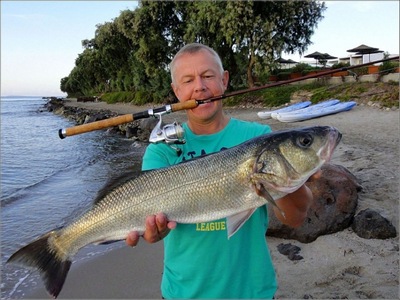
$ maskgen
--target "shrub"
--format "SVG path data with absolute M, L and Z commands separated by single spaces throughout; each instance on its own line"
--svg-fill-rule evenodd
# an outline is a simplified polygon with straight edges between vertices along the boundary
M 395 72 L 396 68 L 400 67 L 399 66 L 399 62 L 397 61 L 384 61 L 379 67 L 379 71 L 382 75 L 387 74 L 393 72 Z

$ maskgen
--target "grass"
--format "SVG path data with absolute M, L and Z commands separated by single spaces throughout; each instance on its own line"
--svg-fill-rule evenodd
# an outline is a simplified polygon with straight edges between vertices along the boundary
M 347 101 L 352 100 L 365 103 L 370 101 L 375 102 L 379 102 L 382 107 L 399 107 L 399 87 L 397 82 L 393 83 L 384 83 L 380 82 L 374 83 L 361 82 L 351 83 L 344 83 L 337 85 L 329 85 L 321 81 L 317 81 L 309 84 L 292 84 L 269 88 L 231 97 L 225 98 L 223 102 L 225 106 L 236 106 L 252 104 L 265 107 L 278 107 L 290 102 L 293 93 L 300 91 L 306 91 L 311 94 L 310 101 L 314 103 L 334 98 L 343 101 Z M 152 103 L 152 99 L 151 94 L 143 91 L 137 91 L 135 92 L 115 92 L 102 95 L 102 100 L 108 103 L 115 103 L 120 102 L 131 103 L 135 105 L 143 105 L 147 103 Z

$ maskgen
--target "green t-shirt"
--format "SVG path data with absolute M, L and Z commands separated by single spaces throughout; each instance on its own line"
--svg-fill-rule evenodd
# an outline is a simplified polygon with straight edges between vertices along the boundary
M 268 224 L 268 216 L 266 206 L 257 209 L 250 219 L 228 241 L 226 227 L 226 219 L 217 220 L 212 222 L 193 224 L 179 224 L 164 240 L 164 269 L 161 287 L 163 298 L 272 298 L 276 292 L 277 286 L 275 274 L 265 236 Z M 149 145 L 144 156 L 142 170 L 154 169 L 176 164 L 180 162 L 235 146 L 249 139 L 271 131 L 269 126 L 234 119 L 230 119 L 226 127 L 220 132 L 209 135 L 196 135 L 183 123 L 185 134 L 186 144 L 173 146 L 181 149 L 181 153 L 163 143 Z

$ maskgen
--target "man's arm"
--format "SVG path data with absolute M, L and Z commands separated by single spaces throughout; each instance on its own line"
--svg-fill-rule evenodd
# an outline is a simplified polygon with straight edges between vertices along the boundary
M 307 216 L 308 211 L 312 203 L 313 199 L 313 195 L 310 189 L 305 185 L 304 185 L 294 192 L 283 197 L 275 201 L 279 209 L 274 207 L 275 214 L 280 221 L 284 224 L 295 228 L 301 226 Z M 321 171 L 319 171 L 310 177 L 309 181 L 315 180 L 321 176 Z M 283 211 L 284 217 L 282 214 Z

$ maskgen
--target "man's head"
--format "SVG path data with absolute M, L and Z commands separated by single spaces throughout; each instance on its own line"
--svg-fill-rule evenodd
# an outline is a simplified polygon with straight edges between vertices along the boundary
M 171 63 L 171 71 L 172 81 L 171 85 L 177 98 L 182 102 L 187 101 L 192 99 L 201 100 L 222 95 L 227 88 L 229 79 L 229 73 L 223 70 L 221 60 L 216 52 L 212 49 L 204 45 L 195 43 L 196 44 L 189 44 L 182 48 L 175 56 Z M 216 101 L 210 103 L 199 105 L 197 108 L 187 111 L 189 119 L 200 123 L 208 122 L 222 116 L 222 101 Z
M 170 69 L 172 81 L 172 83 L 174 83 L 175 77 L 175 73 L 176 69 L 175 62 L 182 56 L 186 54 L 194 54 L 201 51 L 207 51 L 214 57 L 215 61 L 215 62 L 219 67 L 221 73 L 222 75 L 224 71 L 223 67 L 222 62 L 218 54 L 211 48 L 205 45 L 198 43 L 190 43 L 192 44 L 188 44 L 180 49 L 176 54 L 170 64 Z

